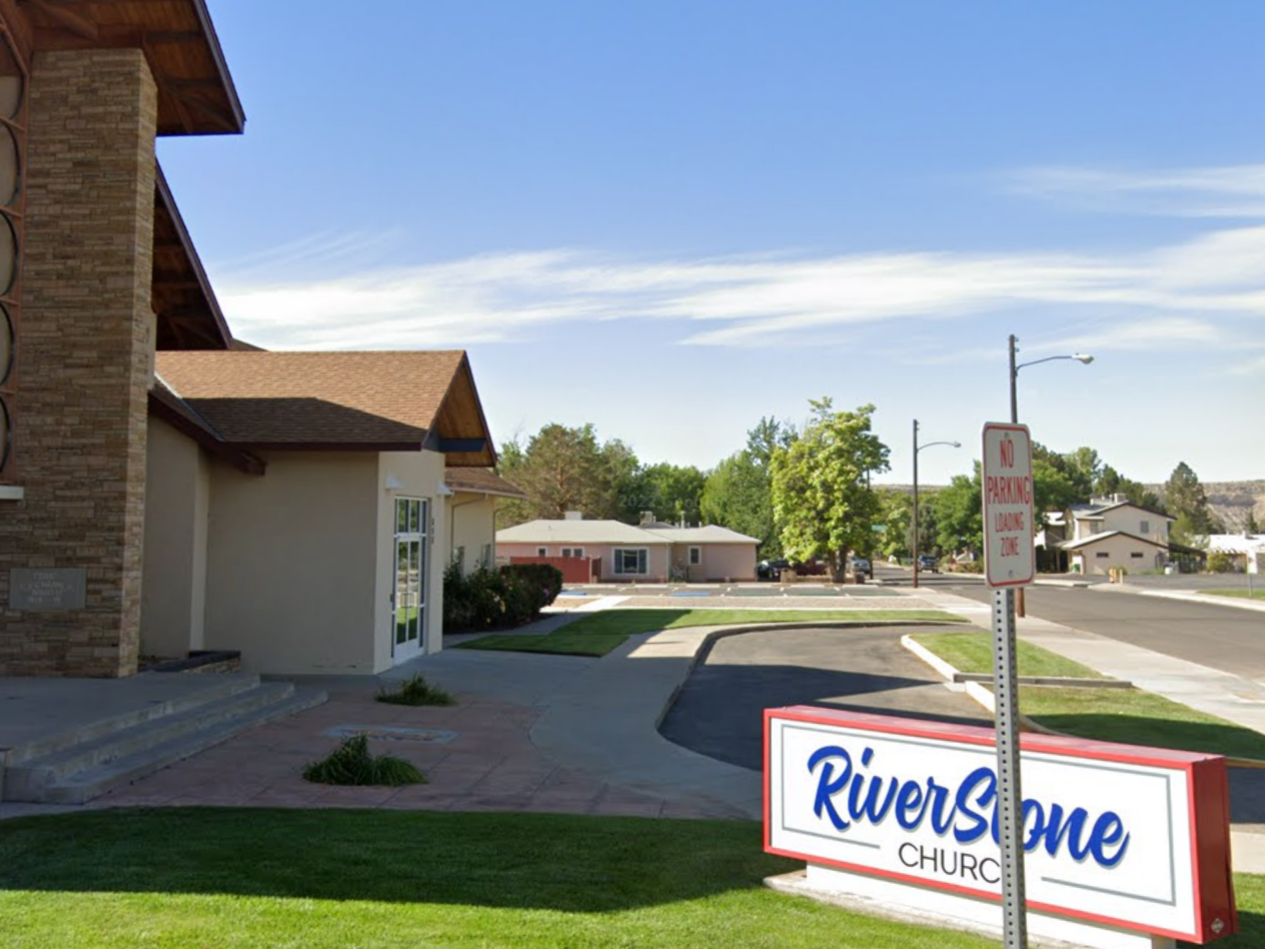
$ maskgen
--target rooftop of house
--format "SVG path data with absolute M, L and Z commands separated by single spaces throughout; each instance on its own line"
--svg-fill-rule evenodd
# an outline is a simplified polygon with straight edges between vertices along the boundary
M 245 450 L 416 451 L 429 449 L 445 453 L 448 467 L 488 468 L 495 464 L 495 453 L 465 352 L 284 352 L 234 350 L 158 352 L 156 369 L 167 389 L 224 442 Z
M 716 525 L 688 528 L 649 522 L 640 527 L 613 520 L 587 520 L 571 517 L 560 520 L 536 520 L 498 531 L 497 543 L 569 543 L 650 545 L 667 544 L 758 544 L 759 540 Z

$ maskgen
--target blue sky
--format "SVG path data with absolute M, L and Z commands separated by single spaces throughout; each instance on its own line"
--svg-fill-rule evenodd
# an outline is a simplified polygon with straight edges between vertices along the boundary
M 1020 371 L 1020 414 L 1038 440 L 1061 451 L 1088 444 L 1127 476 L 1159 482 L 1183 459 L 1206 481 L 1265 477 L 1265 31 L 1265 5 L 1254 2 L 989 3 L 886 2 L 364 0 L 354 8 L 324 0 L 210 0 L 212 14 L 249 119 L 245 136 L 163 140 L 159 155 L 236 336 L 270 348 L 467 348 L 496 439 L 529 436 L 548 422 L 596 424 L 600 437 L 625 439 L 643 460 L 709 466 L 738 448 L 761 415 L 803 422 L 810 399 L 830 395 L 838 407 L 876 404 L 876 429 L 893 450 L 889 482 L 910 480 L 910 420 L 919 418 L 924 440 L 960 440 L 966 447 L 922 452 L 919 473 L 930 484 L 970 470 L 983 422 L 1008 417 L 1006 336 L 1019 335 L 1022 361 L 1083 350 L 1095 363 L 1053 362 Z

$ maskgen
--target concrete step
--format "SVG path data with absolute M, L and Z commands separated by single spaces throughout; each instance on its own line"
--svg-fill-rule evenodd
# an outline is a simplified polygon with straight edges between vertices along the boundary
M 116 787 L 130 783 L 224 741 L 249 728 L 311 708 L 326 701 L 325 693 L 316 689 L 298 689 L 290 682 L 273 682 L 161 718 L 145 721 L 84 744 L 7 768 L 4 783 L 4 799 L 9 801 L 66 804 L 82 804 Z
M 251 674 L 233 673 L 198 677 L 198 688 L 172 698 L 139 706 L 120 713 L 88 720 L 71 728 L 15 746 L 9 750 L 7 762 L 10 767 L 40 758 L 126 730 L 149 721 L 160 719 L 199 707 L 213 701 L 251 691 L 260 687 L 260 676 Z M 155 673 L 151 675 L 171 675 Z

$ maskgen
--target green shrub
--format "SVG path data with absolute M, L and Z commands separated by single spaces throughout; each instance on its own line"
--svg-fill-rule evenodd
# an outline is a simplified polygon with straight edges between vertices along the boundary
M 303 778 L 309 782 L 333 785 L 356 786 L 399 786 L 426 783 L 424 775 L 410 762 L 393 756 L 374 756 L 369 752 L 367 735 L 360 734 L 345 739 L 328 757 L 304 767 Z
M 415 706 L 447 706 L 455 704 L 455 699 L 444 689 L 427 683 L 422 674 L 416 674 L 404 682 L 394 691 L 387 691 L 384 686 L 376 697 L 376 701 L 392 704 Z
M 447 569 L 444 576 L 444 628 L 446 632 L 483 630 L 515 627 L 534 620 L 543 608 L 551 604 L 562 589 L 562 574 L 557 568 L 546 564 L 509 565 L 492 571 L 482 566 L 464 575 L 455 560 Z
M 1230 573 L 1236 571 L 1236 566 L 1234 558 L 1222 551 L 1212 551 L 1207 558 L 1207 571 L 1214 573 Z

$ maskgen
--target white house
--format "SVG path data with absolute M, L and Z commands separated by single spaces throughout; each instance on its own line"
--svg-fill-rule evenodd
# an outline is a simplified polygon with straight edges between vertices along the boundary
M 1188 548 L 1173 545 L 1169 537 L 1171 525 L 1176 519 L 1169 515 L 1136 505 L 1118 496 L 1094 499 L 1087 504 L 1074 505 L 1068 512 L 1050 512 L 1045 517 L 1045 526 L 1035 540 L 1036 545 L 1051 551 L 1060 559 L 1067 558 L 1060 566 L 1071 572 L 1087 575 L 1106 575 L 1111 568 L 1122 568 L 1131 572 L 1155 570 L 1166 565 L 1175 549 L 1190 553 Z

